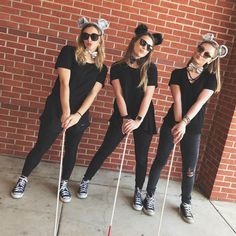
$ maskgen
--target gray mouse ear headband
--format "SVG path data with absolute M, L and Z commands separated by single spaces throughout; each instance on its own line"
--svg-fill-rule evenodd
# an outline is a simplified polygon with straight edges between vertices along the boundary
M 224 45 L 219 45 L 214 39 L 214 34 L 210 33 L 208 33 L 204 35 L 203 38 L 203 42 L 212 42 L 216 44 L 217 46 L 217 54 L 215 58 L 215 59 L 217 58 L 221 58 L 225 57 L 228 53 L 228 48 Z
M 95 25 L 101 30 L 102 34 L 104 34 L 104 30 L 108 29 L 109 27 L 109 23 L 104 19 L 100 19 L 96 22 L 90 22 L 84 17 L 83 17 L 79 19 L 78 22 L 78 26 L 81 30 L 82 29 L 87 25 L 89 24 L 93 24 Z

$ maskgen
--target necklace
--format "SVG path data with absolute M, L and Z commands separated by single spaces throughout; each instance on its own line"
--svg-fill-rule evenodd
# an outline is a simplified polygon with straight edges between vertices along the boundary
M 201 75 L 200 73 L 197 77 L 193 78 L 191 75 L 189 70 L 187 70 L 187 75 L 188 79 L 191 84 L 195 82 L 200 76 Z

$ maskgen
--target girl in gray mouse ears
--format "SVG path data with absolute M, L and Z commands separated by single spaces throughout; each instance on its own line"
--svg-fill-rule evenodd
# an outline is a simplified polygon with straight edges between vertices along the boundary
M 62 176 L 62 180 L 60 186 L 60 199 L 64 202 L 71 202 L 71 194 L 68 187 L 68 182 L 75 164 L 78 145 L 85 130 L 89 125 L 89 109 L 98 93 L 104 85 L 105 80 L 107 73 L 107 68 L 104 64 L 104 40 L 103 38 L 104 30 L 108 28 L 108 22 L 103 19 L 93 22 L 88 22 L 85 18 L 81 18 L 78 22 L 81 30 L 78 40 L 77 47 L 67 45 L 62 48 L 57 59 L 55 67 L 57 69 L 58 77 L 50 95 L 47 99 L 45 107 L 40 119 L 40 126 L 38 134 L 38 139 L 35 145 L 26 158 L 24 166 L 21 175 L 11 192 L 12 198 L 22 198 L 28 181 L 28 177 L 41 160 L 42 156 L 51 146 L 62 131 L 65 132 L 65 149 L 63 161 Z
M 220 80 L 220 73 L 219 60 L 227 55 L 229 49 L 224 45 L 219 45 L 214 39 L 213 34 L 208 34 L 203 36 L 202 42 L 198 45 L 193 54 L 186 67 L 180 69 L 176 69 L 172 72 L 169 84 L 174 102 L 165 117 L 161 128 L 158 148 L 156 157 L 151 168 L 147 188 L 147 194 L 144 203 L 144 212 L 151 216 L 155 213 L 154 200 L 154 194 L 156 190 L 156 186 L 162 170 L 166 163 L 169 155 L 174 145 L 179 142 L 182 156 L 182 187 L 181 202 L 179 210 L 181 216 L 185 222 L 190 223 L 194 222 L 191 206 L 191 194 L 194 184 L 195 170 L 198 158 L 200 144 L 201 132 L 205 111 L 206 104 L 214 92 L 219 92 L 221 87 Z
M 111 67 L 110 76 L 110 80 L 115 94 L 114 109 L 106 135 L 101 146 L 93 158 L 85 174 L 78 191 L 78 198 L 86 198 L 88 194 L 88 186 L 89 182 L 96 173 L 106 159 L 114 150 L 124 137 L 129 133 L 133 133 L 135 148 L 136 169 L 135 170 L 135 188 L 133 202 L 133 209 L 142 211 L 143 205 L 141 193 L 145 179 L 147 168 L 147 162 L 149 147 L 153 136 L 156 132 L 156 128 L 154 110 L 152 99 L 157 83 L 157 68 L 155 64 L 151 62 L 151 57 L 155 46 L 162 43 L 162 35 L 158 33 L 153 34 L 149 32 L 146 25 L 142 24 L 135 29 L 135 34 L 130 42 L 123 58 L 119 61 L 114 63 Z

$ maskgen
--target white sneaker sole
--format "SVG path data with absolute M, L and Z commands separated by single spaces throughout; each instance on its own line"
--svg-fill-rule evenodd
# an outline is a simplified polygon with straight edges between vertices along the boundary
M 72 198 L 65 199 L 60 196 L 60 200 L 65 203 L 67 203 L 71 202 Z
M 81 194 L 77 193 L 77 197 L 80 199 L 86 199 L 88 195 L 89 194 Z
M 143 208 L 143 206 L 138 206 L 134 204 L 133 205 L 133 209 L 137 211 L 141 211 Z
M 24 193 L 22 194 L 17 194 L 17 195 L 12 193 L 11 191 L 11 194 L 12 198 L 17 199 L 19 199 L 23 197 Z
M 150 216 L 151 216 L 155 215 L 155 211 L 150 211 L 146 209 L 143 207 L 143 209 L 144 213 Z

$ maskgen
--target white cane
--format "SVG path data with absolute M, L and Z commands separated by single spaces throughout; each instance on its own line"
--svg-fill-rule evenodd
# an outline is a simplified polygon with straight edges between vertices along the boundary
M 65 132 L 67 131 L 63 130 L 63 132 L 61 148 L 60 165 L 59 175 L 58 182 L 57 199 L 56 208 L 56 212 L 54 228 L 54 236 L 57 236 L 58 230 L 58 216 L 59 204 L 59 200 L 60 186 L 61 180 L 62 168 L 63 158 L 64 150 L 65 136 Z
M 160 236 L 161 228 L 162 224 L 162 220 L 164 211 L 165 204 L 167 193 L 169 182 L 171 171 L 174 157 L 175 153 L 176 144 L 174 144 L 174 145 L 171 158 L 171 162 L 170 164 L 168 176 L 165 190 L 163 203 L 161 213 L 160 219 L 158 232 L 158 236 Z
M 113 220 L 115 209 L 117 197 L 119 186 L 121 174 L 122 171 L 124 158 L 126 150 L 127 143 L 128 137 L 129 134 L 128 133 L 125 139 L 125 142 L 123 151 L 121 163 L 119 173 L 116 189 L 114 201 L 113 206 L 111 218 L 110 224 L 108 230 L 108 236 L 110 236 L 112 224 L 113 222 Z

